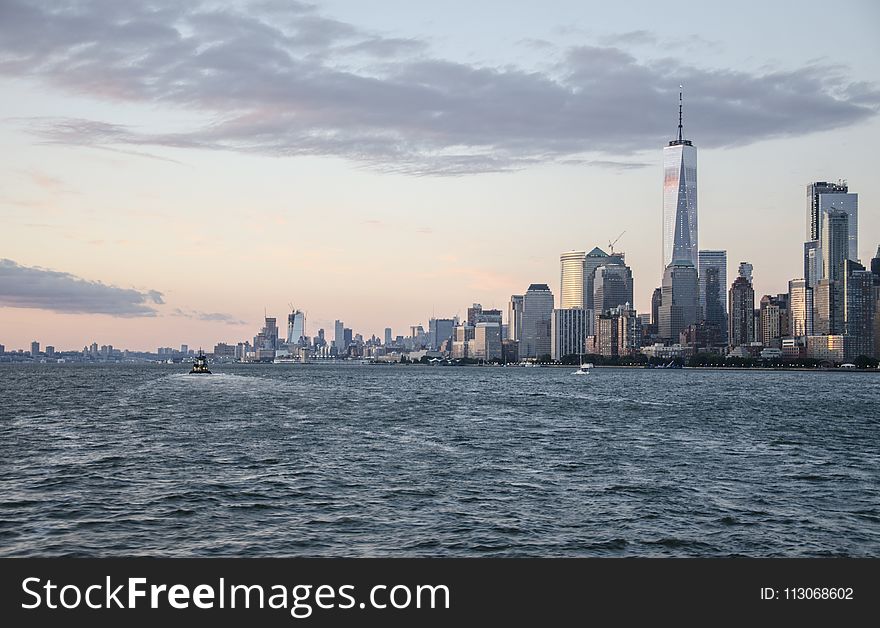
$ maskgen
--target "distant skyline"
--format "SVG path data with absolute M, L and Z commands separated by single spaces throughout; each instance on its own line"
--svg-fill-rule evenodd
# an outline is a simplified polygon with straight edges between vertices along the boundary
M 265 312 L 284 321 L 291 305 L 306 312 L 308 336 L 322 327 L 331 335 L 335 318 L 366 336 L 401 335 L 432 317 L 462 316 L 473 301 L 506 311 L 510 295 L 547 282 L 559 302 L 559 256 L 563 251 L 603 248 L 625 230 L 616 246 L 633 270 L 636 309 L 648 313 L 652 291 L 660 284 L 664 146 L 677 137 L 679 84 L 684 85 L 685 135 L 699 150 L 699 247 L 727 250 L 729 278 L 742 259 L 753 263 L 755 296 L 786 292 L 789 280 L 802 276 L 807 183 L 845 178 L 859 198 L 859 257 L 868 264 L 880 243 L 876 149 L 880 142 L 880 42 L 875 38 L 880 9 L 874 2 L 843 2 L 829 18 L 827 3 L 741 4 L 724 8 L 677 2 L 617 6 L 561 0 L 548 5 L 450 2 L 432 8 L 402 1 L 301 3 L 276 0 L 211 4 L 97 2 L 5 2 L 0 7 L 0 210 L 0 345 L 26 349 L 34 339 L 67 350 L 96 342 L 141 350 L 184 343 L 197 347 L 252 338 Z

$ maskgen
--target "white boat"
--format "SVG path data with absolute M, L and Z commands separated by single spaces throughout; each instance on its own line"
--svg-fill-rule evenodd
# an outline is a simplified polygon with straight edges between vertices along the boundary
M 587 363 L 583 362 L 583 357 L 584 356 L 580 355 L 580 366 L 577 371 L 574 371 L 573 374 L 578 375 L 589 375 L 591 370 L 593 369 L 593 363 Z

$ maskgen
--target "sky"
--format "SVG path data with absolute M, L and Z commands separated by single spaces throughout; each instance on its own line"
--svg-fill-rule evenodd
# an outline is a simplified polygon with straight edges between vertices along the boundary
M 472 302 L 503 309 L 532 283 L 547 283 L 559 299 L 559 253 L 616 243 L 633 269 L 637 310 L 650 311 L 650 295 L 661 279 L 662 147 L 677 134 L 678 90 L 684 85 L 684 133 L 698 148 L 699 246 L 727 250 L 731 280 L 741 259 L 753 263 L 756 295 L 786 292 L 788 280 L 801 276 L 806 223 L 806 183 L 844 178 L 859 196 L 859 254 L 865 263 L 880 245 L 876 146 L 880 145 L 880 5 L 871 1 L 817 2 L 664 3 L 522 2 L 287 1 L 221 2 L 51 2 L 0 0 L 0 345 L 26 349 L 32 340 L 72 350 L 94 342 L 139 350 L 184 344 L 194 347 L 252 339 L 266 312 L 284 322 L 292 305 L 306 312 L 308 335 L 323 327 L 331 340 L 334 318 L 368 337 L 390 327 L 400 336 L 431 318 L 463 315 Z

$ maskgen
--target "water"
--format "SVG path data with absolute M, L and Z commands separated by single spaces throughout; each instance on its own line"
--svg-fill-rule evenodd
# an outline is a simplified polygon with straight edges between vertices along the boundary
M 880 556 L 880 375 L 859 373 L 733 372 L 597 369 L 586 378 L 563 369 L 244 365 L 216 367 L 213 377 L 187 376 L 183 366 L 0 365 L 0 556 L 40 556 Z

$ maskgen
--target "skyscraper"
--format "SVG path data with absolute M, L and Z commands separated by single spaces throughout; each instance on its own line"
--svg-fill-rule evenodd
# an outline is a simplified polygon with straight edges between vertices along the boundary
M 813 289 L 807 285 L 806 279 L 794 279 L 789 282 L 789 304 L 790 334 L 796 338 L 802 338 L 813 334 Z
M 729 346 L 736 347 L 750 344 L 755 341 L 754 290 L 751 283 L 747 277 L 740 275 L 733 283 L 729 292 Z
M 699 258 L 700 305 L 704 319 L 719 326 L 726 335 L 727 287 L 727 250 L 700 250 L 698 254 Z M 710 267 L 717 269 L 715 276 L 719 284 L 718 294 L 721 311 L 721 320 L 709 320 L 706 283 L 707 277 L 707 271 Z M 715 319 L 717 319 L 717 312 L 713 312 L 716 314 Z
M 843 211 L 832 210 L 827 212 L 819 212 L 825 214 L 821 221 L 822 225 L 819 247 L 821 251 L 823 278 L 838 282 L 842 280 L 845 260 L 854 258 L 847 257 L 849 252 L 848 231 L 849 215 Z
M 804 277 L 808 287 L 814 288 L 818 282 L 822 277 L 822 266 L 818 240 L 812 240 L 804 243 Z
M 701 307 L 703 320 L 705 321 L 706 329 L 710 331 L 712 342 L 727 343 L 728 329 L 726 308 L 727 292 L 721 278 L 722 269 L 717 266 L 710 265 L 700 272 L 701 289 L 705 294 L 705 305 Z
M 561 254 L 560 259 L 561 274 L 560 285 L 560 309 L 585 308 L 585 275 L 585 259 L 586 253 L 582 251 L 568 251 Z
M 608 261 L 609 255 L 599 248 L 595 246 L 585 257 L 583 261 L 584 293 L 584 307 L 591 310 L 595 309 L 593 301 L 594 289 L 594 273 L 596 268 Z
M 439 319 L 433 318 L 429 320 L 429 343 L 431 348 L 435 350 L 440 350 L 447 341 L 452 338 L 454 329 L 456 322 L 454 319 Z
M 680 263 L 669 264 L 665 271 L 661 291 L 661 303 L 659 309 L 659 322 L 658 335 L 663 339 L 677 342 L 682 330 L 699 322 L 699 286 L 696 266 L 688 260 Z
M 581 354 L 585 352 L 585 342 L 588 335 L 589 326 L 589 311 L 582 308 L 568 308 L 566 309 L 554 309 L 551 327 L 551 356 L 553 360 L 560 360 L 563 356 Z
M 680 91 L 679 112 L 678 139 L 670 141 L 663 151 L 664 175 L 663 210 L 663 268 L 674 262 L 690 262 L 696 269 L 698 262 L 697 183 L 697 152 L 691 141 L 683 138 L 682 131 L 682 95 Z
M 523 307 L 521 336 L 519 354 L 521 358 L 538 358 L 551 353 L 551 328 L 552 314 L 554 307 L 554 297 L 547 284 L 531 284 L 523 299 Z
M 496 322 L 478 322 L 474 328 L 474 334 L 473 341 L 474 351 L 472 357 L 479 360 L 489 361 L 495 359 L 501 359 L 502 354 L 501 345 L 500 324 Z
M 288 315 L 287 343 L 290 345 L 298 345 L 303 344 L 305 335 L 305 316 L 302 311 L 295 309 Z
M 738 277 L 744 277 L 751 285 L 753 276 L 753 265 L 746 261 L 741 261 L 739 265 L 738 272 Z
M 392 328 L 386 327 L 384 330 L 384 344 L 386 347 L 392 344 Z
M 522 330 L 523 295 L 512 295 L 509 303 L 508 326 L 508 334 L 509 340 L 516 341 L 521 340 Z
M 334 325 L 334 340 L 338 354 L 343 355 L 348 345 L 345 341 L 344 324 L 341 320 L 335 320 Z
M 808 184 L 806 188 L 807 194 L 807 241 L 821 240 L 822 231 L 825 214 L 830 211 L 842 211 L 847 214 L 848 219 L 847 234 L 848 251 L 846 255 L 846 259 L 858 260 L 858 193 L 849 193 L 847 181 L 841 180 L 836 183 L 832 183 L 821 181 Z
M 595 269 L 593 277 L 594 290 L 593 295 L 594 309 L 595 313 L 603 313 L 609 309 L 633 302 L 633 279 L 631 269 L 616 257 L 610 255 L 604 263 Z
M 873 274 L 862 265 L 852 260 L 846 260 L 844 268 L 843 281 L 844 287 L 842 291 L 844 299 L 844 332 L 847 337 L 845 345 L 848 360 L 862 355 L 871 356 L 874 352 L 874 313 L 875 309 L 873 283 Z

